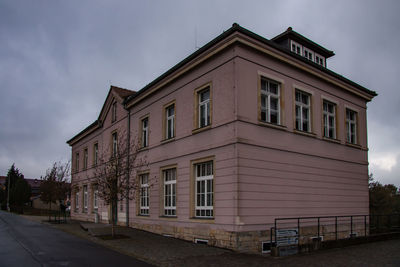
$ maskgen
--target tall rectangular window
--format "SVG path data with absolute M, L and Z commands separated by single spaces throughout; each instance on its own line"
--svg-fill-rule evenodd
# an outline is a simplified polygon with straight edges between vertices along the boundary
M 149 215 L 149 174 L 143 174 L 139 176 L 140 190 L 139 203 L 140 201 L 139 214 L 142 215 Z
M 146 118 L 142 119 L 141 124 L 141 128 L 142 132 L 141 137 L 141 146 L 143 147 L 147 147 L 149 144 L 149 130 L 148 128 L 149 120 L 147 116 Z
M 198 97 L 198 127 L 201 128 L 207 126 L 211 124 L 210 113 L 210 88 L 208 87 L 196 93 L 198 94 L 197 99 Z
M 211 218 L 214 216 L 213 209 L 213 193 L 214 195 L 213 186 L 213 160 L 208 162 L 201 163 L 195 165 L 195 217 L 202 217 Z
M 330 102 L 324 100 L 323 105 L 323 113 L 324 133 L 324 137 L 335 139 L 336 137 L 336 105 Z
M 168 169 L 163 171 L 164 187 L 164 215 L 167 216 L 176 216 L 176 169 L 174 168 L 172 169 Z
M 263 78 L 261 78 L 261 119 L 262 121 L 274 124 L 280 124 L 280 84 L 274 81 Z
M 165 139 L 169 139 L 174 137 L 175 135 L 175 105 L 173 104 L 165 108 Z
M 353 144 L 357 144 L 357 114 L 356 112 L 349 109 L 346 109 L 346 142 Z
M 78 172 L 79 170 L 79 153 L 78 151 L 75 155 L 75 171 Z
M 88 148 L 84 149 L 84 169 L 86 170 L 88 167 L 88 149 L 86 149 Z
M 79 209 L 79 191 L 76 191 L 75 194 L 75 211 L 78 211 Z
M 296 89 L 295 94 L 295 102 L 296 124 L 296 129 L 301 131 L 310 132 L 311 130 L 310 109 L 311 103 L 310 98 L 311 98 L 309 94 L 303 92 Z
M 115 122 L 117 118 L 117 102 L 113 102 L 112 107 L 112 122 Z
M 88 196 L 87 185 L 84 185 L 83 188 L 83 198 L 84 212 L 87 212 L 88 206 Z
M 93 162 L 94 166 L 97 166 L 98 162 L 98 143 L 95 143 L 94 146 Z
M 94 211 L 97 211 L 98 209 L 98 187 L 96 184 L 93 188 L 93 207 Z
M 117 156 L 117 151 L 118 147 L 117 147 L 118 145 L 117 134 L 116 132 L 112 134 L 112 156 L 115 157 Z

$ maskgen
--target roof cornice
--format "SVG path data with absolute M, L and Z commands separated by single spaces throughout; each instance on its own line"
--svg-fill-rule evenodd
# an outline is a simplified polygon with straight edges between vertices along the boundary
M 320 66 L 293 53 L 287 49 L 274 42 L 252 32 L 234 23 L 231 28 L 226 31 L 193 53 L 173 67 L 140 90 L 136 94 L 129 97 L 125 100 L 125 107 L 128 109 L 148 96 L 200 64 L 229 46 L 237 42 L 253 48 L 267 54 L 316 76 L 357 95 L 369 101 L 378 94 L 328 69 Z M 267 49 L 259 44 L 264 44 L 285 54 L 285 56 L 269 49 Z M 233 34 L 236 32 L 244 35 L 242 36 Z M 257 44 L 253 41 L 249 41 L 252 39 L 261 43 Z M 307 64 L 299 64 L 300 61 Z M 243 38 L 244 36 L 252 38 Z M 204 53 L 208 50 L 208 53 Z

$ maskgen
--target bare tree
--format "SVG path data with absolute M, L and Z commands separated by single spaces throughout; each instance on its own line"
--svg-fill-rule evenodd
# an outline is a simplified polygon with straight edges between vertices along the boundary
M 40 190 L 41 194 L 40 199 L 45 203 L 49 203 L 49 222 L 50 220 L 51 204 L 57 202 L 57 199 L 61 203 L 66 197 L 70 190 L 70 187 L 68 182 L 70 174 L 70 162 L 68 161 L 67 163 L 55 162 L 52 167 L 47 170 L 44 178 L 40 185 Z
M 145 156 L 139 158 L 140 144 L 137 139 L 130 141 L 128 135 L 119 131 L 112 135 L 112 142 L 108 149 L 103 150 L 100 154 L 94 173 L 94 180 L 97 186 L 99 199 L 102 199 L 105 205 L 111 205 L 112 237 L 115 237 L 116 210 L 118 201 L 131 200 L 135 198 L 138 188 L 138 183 L 131 177 L 135 177 L 137 170 L 143 166 L 147 165 Z

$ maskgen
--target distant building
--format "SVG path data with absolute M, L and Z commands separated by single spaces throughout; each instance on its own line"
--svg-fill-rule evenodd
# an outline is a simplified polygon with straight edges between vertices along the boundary
M 93 221 L 97 212 L 103 221 L 110 221 L 111 208 L 101 202 L 93 179 L 93 171 L 101 151 L 112 151 L 116 132 L 125 133 L 132 138 L 139 138 L 142 147 L 141 155 L 145 155 L 149 164 L 131 179 L 137 183 L 140 189 L 134 201 L 123 201 L 114 208 L 120 224 L 192 241 L 206 240 L 209 244 L 241 251 L 261 251 L 261 242 L 269 240 L 269 230 L 275 218 L 309 216 L 369 214 L 368 186 L 367 105 L 376 93 L 328 69 L 326 60 L 335 54 L 289 28 L 283 33 L 269 40 L 235 24 L 230 28 L 137 92 L 112 86 L 96 121 L 67 142 L 72 148 L 72 218 Z M 155 178 L 153 186 L 148 181 Z

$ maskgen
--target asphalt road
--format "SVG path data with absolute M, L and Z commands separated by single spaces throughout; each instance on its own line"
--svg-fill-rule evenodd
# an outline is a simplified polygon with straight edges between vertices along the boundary
M 22 217 L 2 211 L 0 211 L 0 266 L 64 266 L 152 266 L 146 263 L 103 247 L 87 240 L 84 240 L 48 226 L 28 220 Z

